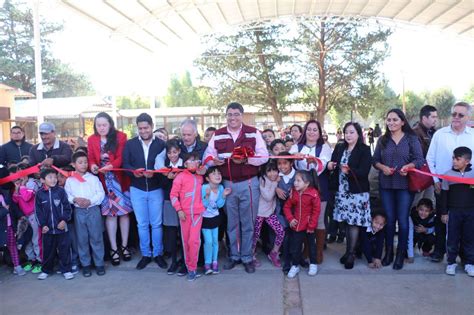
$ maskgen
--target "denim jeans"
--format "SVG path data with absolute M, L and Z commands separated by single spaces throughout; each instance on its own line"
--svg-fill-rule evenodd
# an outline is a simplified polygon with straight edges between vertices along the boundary
M 380 194 L 383 208 L 387 215 L 387 224 L 385 230 L 385 243 L 387 247 L 393 247 L 393 244 L 395 232 L 395 225 L 398 220 L 398 249 L 407 250 L 409 226 L 409 216 L 410 208 L 414 195 L 413 193 L 407 190 L 395 189 L 384 189 L 380 188 Z
M 163 254 L 163 242 L 162 221 L 163 205 L 164 197 L 162 188 L 151 191 L 144 191 L 131 186 L 130 191 L 131 201 L 136 217 L 139 237 L 140 249 L 142 256 L 151 257 L 151 256 L 155 257 Z M 150 233 L 149 229 L 150 225 L 152 231 L 151 235 L 152 239 L 153 253 L 150 247 Z

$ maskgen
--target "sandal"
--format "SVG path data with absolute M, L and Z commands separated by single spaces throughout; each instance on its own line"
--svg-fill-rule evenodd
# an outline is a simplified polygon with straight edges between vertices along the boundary
M 120 264 L 120 256 L 118 248 L 117 250 L 115 250 L 111 249 L 110 252 L 111 264 L 114 266 L 116 266 Z
M 132 258 L 130 251 L 128 248 L 128 246 L 121 246 L 121 250 L 124 262 L 125 261 L 130 261 Z

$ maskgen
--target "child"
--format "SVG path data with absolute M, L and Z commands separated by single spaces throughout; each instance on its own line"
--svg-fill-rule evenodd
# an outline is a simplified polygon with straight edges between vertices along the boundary
M 188 271 L 188 281 L 194 281 L 198 276 L 196 271 L 199 251 L 200 247 L 200 233 L 202 222 L 202 214 L 205 210 L 202 201 L 202 196 L 201 192 L 203 180 L 202 176 L 194 173 L 200 164 L 199 158 L 197 152 L 187 153 L 184 159 L 185 163 L 186 171 L 179 173 L 174 180 L 170 194 L 171 203 L 177 212 L 180 220 L 181 234 L 183 242 L 183 248 L 186 266 Z
M 315 170 L 307 171 L 298 170 L 295 176 L 294 187 L 289 198 L 285 204 L 283 210 L 290 226 L 290 233 L 289 237 L 292 266 L 288 274 L 288 278 L 294 278 L 299 272 L 299 264 L 301 260 L 303 240 L 307 238 L 310 261 L 308 275 L 313 276 L 317 274 L 316 254 L 315 233 L 321 208 L 321 204 L 317 174 Z
M 289 138 L 291 139 L 287 139 L 285 142 L 285 151 L 289 151 L 294 144 L 295 142 L 294 143 L 293 139 Z
M 57 186 L 57 173 L 54 169 L 46 168 L 41 171 L 40 176 L 43 187 L 36 193 L 35 204 L 35 214 L 42 233 L 43 258 L 42 271 L 37 278 L 44 281 L 53 271 L 56 254 L 58 254 L 60 262 L 60 270 L 66 280 L 74 279 L 74 275 L 71 272 L 71 263 L 70 244 L 71 244 L 66 222 L 71 218 L 71 208 L 66 193 L 63 188 Z
M 271 154 L 276 156 L 277 155 L 286 150 L 285 144 L 283 140 L 281 139 L 276 139 L 271 142 L 270 147 Z
M 424 198 L 418 202 L 417 206 L 412 209 L 410 215 L 411 220 L 411 224 L 410 229 L 414 229 L 414 246 L 418 245 L 419 248 L 422 249 L 424 257 L 428 257 L 435 243 L 434 229 L 435 223 L 435 212 L 433 208 L 433 203 L 430 199 Z
M 179 267 L 177 260 L 178 245 L 177 247 L 178 238 L 179 220 L 176 211 L 171 204 L 170 199 L 170 192 L 172 187 L 173 181 L 177 175 L 176 172 L 164 173 L 163 184 L 164 196 L 163 215 L 164 237 L 165 242 L 164 246 L 166 251 L 171 254 L 171 264 L 167 271 L 170 276 L 176 273 Z M 183 168 L 183 160 L 179 157 L 181 153 L 180 147 L 177 140 L 171 139 L 166 144 L 166 150 L 167 158 L 165 161 L 165 167 L 176 168 Z M 178 275 L 183 276 L 187 273 L 184 263 L 179 271 Z
M 99 179 L 95 176 L 88 172 L 88 157 L 86 153 L 82 151 L 78 151 L 72 155 L 72 162 L 77 174 L 81 176 L 85 181 L 81 182 L 77 179 L 73 177 L 69 177 L 66 181 L 65 188 L 70 203 L 74 204 L 74 222 L 76 231 L 79 259 L 82 266 L 83 277 L 91 277 L 91 248 L 97 275 L 101 276 L 105 274 L 104 259 L 103 225 L 100 207 L 99 207 L 105 196 L 103 187 Z
M 22 276 L 26 274 L 25 270 L 24 270 L 20 264 L 18 250 L 15 235 L 15 229 L 14 220 L 16 216 L 21 216 L 13 207 L 11 208 L 7 203 L 2 193 L 0 191 L 0 248 L 7 247 L 11 257 L 13 264 L 14 268 L 13 273 Z
M 71 269 L 73 274 L 77 274 L 79 270 L 79 259 L 77 243 L 77 236 L 74 221 L 74 205 L 75 204 L 71 203 L 71 210 L 72 208 L 71 219 L 67 223 L 67 225 L 71 241 L 71 262 L 72 266 Z M 67 177 L 60 173 L 58 173 L 58 186 L 64 188 L 66 183 Z M 60 169 L 66 172 L 71 172 L 75 171 L 74 167 L 70 165 L 66 165 Z
M 474 277 L 474 185 L 464 184 L 443 180 L 442 185 L 440 211 L 442 215 L 440 220 L 447 225 L 447 261 L 446 274 L 455 276 L 456 271 L 456 259 L 461 248 L 464 255 L 465 271 L 469 276 Z M 445 174 L 448 175 L 463 178 L 474 178 L 474 171 L 471 165 L 472 151 L 466 147 L 457 147 L 453 153 L 453 168 Z
M 260 236 L 260 232 L 264 221 L 272 228 L 276 236 L 272 251 L 267 256 L 274 266 L 280 268 L 281 266 L 279 258 L 279 250 L 284 238 L 285 232 L 276 215 L 275 212 L 277 200 L 276 195 L 276 191 L 279 180 L 279 175 L 277 165 L 273 160 L 262 166 L 262 172 L 260 180 L 260 192 L 259 203 L 256 221 L 255 222 L 253 245 L 252 250 L 255 256 L 256 245 Z
M 289 236 L 290 230 L 288 222 L 285 217 L 283 211 L 283 207 L 289 195 L 294 183 L 294 179 L 296 172 L 293 166 L 294 160 L 290 159 L 279 158 L 277 161 L 277 165 L 279 172 L 280 179 L 278 182 L 276 190 L 277 200 L 277 206 L 278 208 L 276 212 L 280 223 L 284 229 L 285 234 L 282 245 L 282 253 L 283 265 L 282 270 L 286 275 L 291 267 L 291 258 L 289 248 Z M 280 156 L 290 155 L 290 153 L 286 151 L 280 153 Z
M 361 232 L 361 240 L 362 250 L 368 262 L 368 267 L 377 269 L 382 267 L 381 259 L 383 250 L 384 238 L 384 234 L 383 229 L 387 222 L 387 218 L 385 212 L 379 211 L 372 211 L 371 216 L 372 219 L 371 226 L 367 227 L 366 230 Z
M 202 186 L 202 201 L 203 205 L 206 209 L 203 214 L 202 231 L 204 238 L 204 258 L 205 262 L 204 269 L 206 275 L 219 273 L 218 264 L 218 252 L 219 248 L 218 235 L 219 226 L 221 223 L 221 216 L 218 210 L 223 207 L 225 203 L 225 198 L 230 194 L 231 190 L 230 188 L 226 188 L 221 184 L 222 180 L 222 175 L 217 167 L 210 167 L 206 172 L 205 176 L 208 183 Z
M 24 268 L 25 271 L 31 271 L 35 274 L 41 272 L 41 265 L 40 236 L 38 224 L 34 213 L 35 203 L 35 191 L 26 187 L 29 178 L 25 176 L 14 181 L 15 188 L 12 197 L 13 202 L 17 204 L 23 215 L 27 217 L 30 226 L 32 230 L 32 240 L 26 244 L 25 251 L 28 261 Z M 10 173 L 15 173 L 21 169 L 18 167 L 10 167 Z

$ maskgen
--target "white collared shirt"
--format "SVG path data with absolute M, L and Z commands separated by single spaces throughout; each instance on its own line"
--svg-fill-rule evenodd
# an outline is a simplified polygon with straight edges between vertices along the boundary
M 60 146 L 60 141 L 56 138 L 54 143 L 52 149 L 58 149 Z M 38 144 L 37 150 L 45 150 L 46 148 L 44 146 L 43 142 L 42 142 Z
M 447 126 L 438 130 L 434 135 L 431 142 L 427 153 L 426 160 L 431 172 L 438 174 L 444 174 L 452 168 L 452 158 L 454 149 L 463 146 L 470 148 L 474 153 L 474 132 L 470 127 L 466 126 L 463 132 L 459 134 L 455 133 L 450 126 Z M 438 178 L 434 177 L 434 182 L 439 182 Z
M 148 144 L 145 143 L 143 139 L 139 136 L 138 137 L 138 138 L 142 146 L 144 152 L 145 162 L 145 166 L 147 163 L 149 152 L 150 147 L 154 140 L 154 135 Z
M 69 177 L 66 181 L 65 187 L 64 187 L 68 197 L 68 201 L 72 204 L 74 199 L 78 197 L 88 199 L 91 203 L 90 207 L 102 205 L 101 204 L 105 196 L 105 193 L 102 185 L 98 177 L 88 172 L 82 176 L 85 182 L 81 182 L 73 177 Z M 75 207 L 79 207 L 76 203 Z
M 290 173 L 286 175 L 280 172 L 279 175 L 283 180 L 286 183 L 284 184 L 288 184 L 293 177 L 294 177 L 295 173 L 296 172 L 294 168 L 292 166 L 292 169 Z
M 169 167 L 174 168 L 182 167 L 183 165 L 183 161 L 180 157 L 177 162 L 175 163 L 177 164 L 174 164 L 170 161 Z
M 317 172 L 319 176 L 326 168 L 327 163 L 331 160 L 332 150 L 328 144 L 324 143 L 322 149 L 318 158 L 320 159 L 323 165 L 322 170 Z M 300 153 L 310 155 L 316 157 L 316 146 L 310 147 L 304 144 L 301 150 L 302 151 L 298 151 L 298 144 L 294 144 L 291 148 L 289 152 L 292 154 L 296 153 Z M 316 169 L 316 164 L 312 163 L 308 166 L 306 159 L 301 160 L 295 160 L 295 166 L 297 170 L 303 170 Z

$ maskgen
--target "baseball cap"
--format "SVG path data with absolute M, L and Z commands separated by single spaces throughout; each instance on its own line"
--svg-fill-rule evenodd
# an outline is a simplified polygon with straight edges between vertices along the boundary
M 49 122 L 44 122 L 40 124 L 39 129 L 39 133 L 49 133 L 55 131 L 55 125 Z

